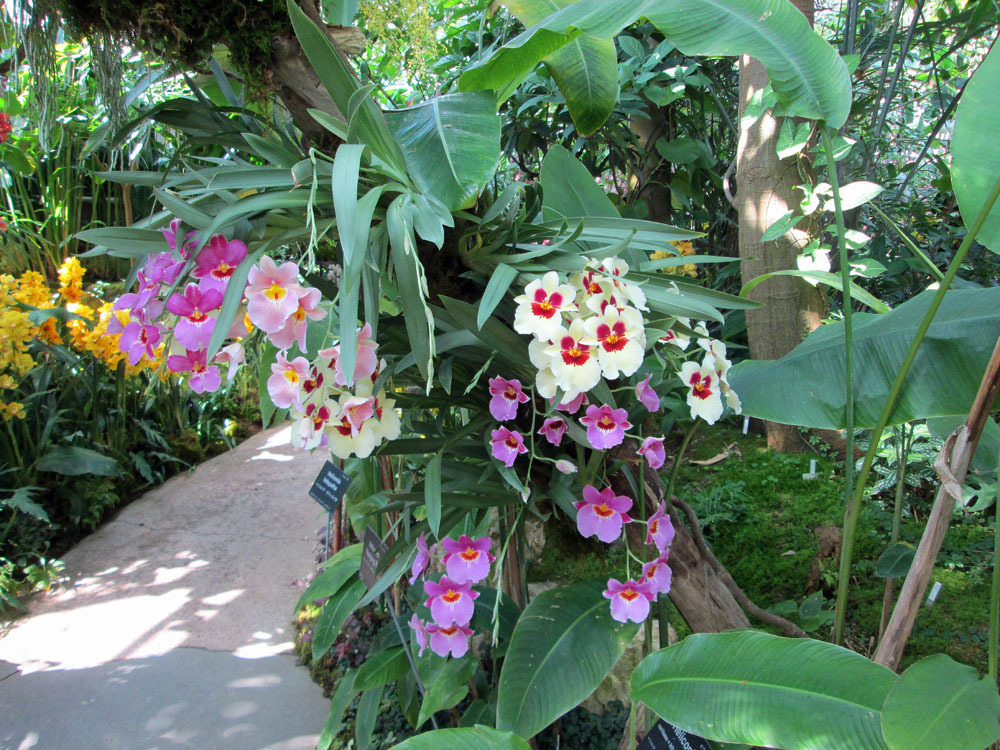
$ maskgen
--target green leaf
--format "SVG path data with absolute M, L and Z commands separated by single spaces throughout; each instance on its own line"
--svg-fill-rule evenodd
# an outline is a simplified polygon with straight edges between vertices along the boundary
M 558 144 L 553 144 L 541 163 L 540 180 L 543 191 L 543 215 L 548 220 L 566 217 L 606 217 L 619 219 L 619 213 L 602 189 L 598 187 L 588 169 L 566 149 Z
M 517 270 L 501 262 L 494 270 L 480 301 L 477 316 L 477 324 L 480 329 L 496 308 L 518 276 Z
M 775 240 L 779 238 L 796 225 L 806 216 L 802 215 L 797 215 L 792 211 L 788 211 L 781 217 L 767 228 L 761 236 L 761 242 L 766 242 Z
M 443 750 L 447 749 L 476 750 L 530 750 L 528 743 L 516 735 L 509 732 L 499 731 L 480 724 L 472 728 L 445 729 L 426 732 L 410 738 L 395 746 L 392 750 Z
M 800 152 L 806 147 L 812 131 L 812 122 L 797 122 L 792 118 L 784 118 L 781 127 L 776 145 L 778 158 L 783 160 Z
M 876 561 L 875 576 L 881 578 L 900 578 L 907 575 L 915 555 L 915 548 L 910 544 L 903 542 L 895 542 L 886 548 Z
M 423 267 L 418 257 L 411 216 L 412 204 L 404 194 L 395 198 L 388 208 L 386 221 L 390 240 L 392 260 L 396 275 L 402 310 L 412 352 L 421 375 L 425 378 L 429 390 L 433 379 L 434 337 L 434 317 L 427 303 L 427 284 Z
M 86 253 L 81 254 L 81 257 L 90 257 L 105 253 L 119 257 L 143 258 L 150 254 L 165 252 L 167 247 L 163 234 L 159 231 L 126 227 L 108 227 L 85 230 L 76 234 L 76 238 L 97 246 Z
M 465 70 L 459 78 L 459 87 L 460 91 L 493 90 L 496 94 L 496 101 L 498 105 L 507 100 L 544 58 L 560 49 L 576 36 L 578 32 L 569 34 L 552 32 L 534 27 L 522 33 L 509 42 L 485 60 Z
M 441 467 L 443 454 L 440 450 L 429 461 L 425 470 L 424 488 L 425 492 L 425 504 L 428 523 L 435 538 L 439 538 L 442 499 L 441 494 Z
M 967 415 L 1000 332 L 1000 288 L 949 290 L 917 354 L 889 420 L 890 425 L 927 417 Z M 744 361 L 729 370 L 730 385 L 741 398 L 744 414 L 782 423 L 829 429 L 843 429 L 845 402 L 843 384 L 845 375 L 843 323 L 824 324 L 784 358 L 773 361 Z M 935 292 L 924 292 L 884 315 L 856 314 L 854 320 L 855 421 L 858 429 L 872 428 L 877 422 L 893 380 Z
M 951 180 L 965 225 L 969 227 L 983 207 L 1000 174 L 1000 151 L 996 147 L 996 130 L 1000 117 L 1000 98 L 995 94 L 1000 88 L 1000 46 L 994 45 L 968 83 L 957 108 L 951 144 L 952 161 Z M 996 253 L 1000 253 L 1000 200 L 994 205 L 976 238 L 982 244 Z
M 91 449 L 77 446 L 58 446 L 50 449 L 38 459 L 37 466 L 38 471 L 55 473 L 67 476 L 77 476 L 87 474 L 114 477 L 120 474 L 117 462 L 112 458 Z
M 368 750 L 371 743 L 376 721 L 378 717 L 383 690 L 383 686 L 362 693 L 356 716 L 356 730 L 357 750 Z
M 827 285 L 839 291 L 843 291 L 842 279 L 840 275 L 818 270 L 784 270 L 763 274 L 755 278 L 746 284 L 741 290 L 741 296 L 746 296 L 749 291 L 762 282 L 775 276 L 792 276 Z M 852 281 L 850 285 L 852 298 L 856 301 L 866 305 L 878 313 L 888 313 L 891 308 L 886 304 L 872 295 Z
M 44 508 L 33 501 L 33 496 L 42 491 L 42 487 L 29 486 L 25 486 L 13 490 L 11 496 L 5 498 L 0 497 L 0 506 L 5 506 L 18 510 L 44 522 L 48 523 L 49 519 Z
M 664 719 L 690 733 L 717 741 L 809 750 L 848 748 L 852 750 L 880 750 L 885 747 L 879 723 L 880 709 L 897 677 L 890 670 L 846 649 L 820 641 L 784 638 L 750 630 L 691 635 L 680 643 L 648 656 L 632 673 L 631 700 L 641 701 Z
M 391 111 L 386 114 L 390 130 L 401 146 L 409 173 L 417 187 L 426 195 L 432 196 L 450 209 L 464 209 L 472 206 L 483 188 L 493 175 L 500 155 L 500 122 L 493 95 L 483 90 L 436 96 L 415 106 Z
M 566 100 L 571 117 L 581 135 L 590 135 L 604 124 L 617 102 L 619 92 L 617 56 L 614 40 L 597 38 L 581 34 L 542 60 Z M 543 21 L 547 15 L 571 4 L 574 0 L 504 0 L 503 4 L 527 27 Z
M 357 543 L 341 549 L 327 564 L 326 568 L 311 581 L 299 599 L 295 607 L 296 611 L 306 603 L 319 599 L 330 597 L 337 593 L 348 579 L 359 571 L 363 544 Z
M 312 659 L 316 660 L 323 656 L 332 646 L 348 616 L 354 611 L 365 592 L 365 584 L 357 579 L 353 584 L 342 590 L 328 600 L 315 624 L 312 648 Z
M 854 209 L 872 200 L 884 191 L 883 187 L 875 183 L 867 181 L 855 181 L 840 188 L 843 211 Z M 824 211 L 834 211 L 834 203 L 832 198 L 824 202 Z
M 352 688 L 357 671 L 349 669 L 343 673 L 336 690 L 331 700 L 330 710 L 317 746 L 317 750 L 329 750 L 337 736 L 344 727 L 343 716 L 357 692 Z
M 1000 739 L 1000 700 L 996 684 L 987 677 L 980 677 L 974 668 L 957 663 L 944 654 L 934 654 L 910 666 L 899 678 L 886 698 L 882 708 L 882 730 L 890 750 L 909 750 L 913 748 L 947 748 L 951 750 L 981 750 Z
M 660 0 L 646 3 L 644 14 L 683 54 L 715 56 L 750 55 L 764 64 L 772 88 L 788 114 L 811 119 L 822 119 L 835 130 L 845 123 L 851 107 L 851 81 L 845 65 L 836 50 L 811 29 L 804 15 L 786 0 Z
M 368 690 L 382 686 L 396 680 L 410 668 L 405 651 L 401 646 L 372 653 L 358 671 L 355 683 L 355 690 Z
M 540 593 L 524 610 L 514 630 L 500 676 L 497 705 L 497 726 L 525 737 L 533 736 L 589 696 L 613 668 L 639 628 L 633 623 L 622 625 L 611 619 L 608 600 L 603 597 L 604 584 L 595 581 L 574 584 Z
M 433 679 L 426 686 L 426 691 L 420 709 L 418 721 L 418 727 L 426 721 L 437 711 L 450 708 L 458 704 L 469 692 L 468 682 L 474 675 L 477 668 L 477 662 L 469 657 L 459 659 L 448 659 L 437 671 Z M 439 659 L 441 657 L 429 656 L 426 658 Z

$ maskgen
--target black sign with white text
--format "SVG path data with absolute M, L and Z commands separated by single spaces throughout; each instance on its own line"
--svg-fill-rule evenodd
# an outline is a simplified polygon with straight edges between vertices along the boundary
M 713 750 L 708 741 L 700 737 L 689 734 L 662 719 L 657 722 L 639 745 L 637 750 Z
M 372 588 L 379 578 L 378 567 L 382 557 L 388 549 L 387 545 L 381 540 L 376 532 L 369 526 L 365 530 L 361 563 L 360 568 L 360 577 L 368 589 Z
M 331 461 L 327 461 L 324 465 L 309 491 L 310 496 L 329 512 L 333 512 L 339 504 L 345 494 L 350 481 L 349 476 L 334 465 Z

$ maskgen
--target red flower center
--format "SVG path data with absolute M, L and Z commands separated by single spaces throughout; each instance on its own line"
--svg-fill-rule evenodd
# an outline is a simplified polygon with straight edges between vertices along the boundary
M 603 503 L 594 506 L 594 510 L 595 514 L 602 518 L 608 518 L 615 515 L 616 511 L 615 511 L 608 506 L 607 503 Z
M 702 376 L 695 372 L 691 377 L 690 384 L 692 387 L 692 394 L 697 397 L 703 400 L 708 398 L 714 394 L 711 388 L 712 377 L 708 375 Z
M 625 588 L 619 595 L 628 602 L 630 603 L 639 597 L 639 593 L 635 591 L 630 588 Z
M 564 362 L 567 365 L 579 366 L 584 364 L 590 359 L 589 350 L 590 347 L 579 343 L 569 335 L 561 340 L 561 355 Z
M 477 561 L 480 555 L 480 551 L 470 546 L 460 553 L 460 557 L 464 560 L 468 562 L 472 562 Z
M 449 589 L 445 593 L 441 595 L 442 600 L 449 604 L 453 604 L 458 601 L 462 598 L 462 593 Z

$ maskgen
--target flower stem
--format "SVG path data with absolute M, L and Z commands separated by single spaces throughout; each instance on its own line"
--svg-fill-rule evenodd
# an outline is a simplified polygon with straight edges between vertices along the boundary
M 671 472 L 665 492 L 666 513 L 670 512 L 672 498 L 676 481 L 682 461 L 690 442 L 701 423 L 696 419 L 686 433 L 678 450 L 672 467 Z
M 845 340 L 845 433 L 846 443 L 845 452 L 844 491 L 846 512 L 839 584 L 837 604 L 838 619 L 835 628 L 835 642 L 840 643 L 842 637 L 843 611 L 840 593 L 842 589 L 845 603 L 850 571 L 850 551 L 853 547 L 853 538 L 856 528 L 857 513 L 854 517 L 854 523 L 849 525 L 847 518 L 851 518 L 854 474 L 854 402 L 852 305 L 850 281 L 850 269 L 840 190 L 830 129 L 825 126 L 821 129 L 830 183 L 832 188 L 837 231 L 843 300 L 842 304 Z
M 989 675 L 995 684 L 997 682 L 998 672 L 997 654 L 998 640 L 998 618 L 1000 618 L 1000 530 L 997 525 L 1000 520 L 1000 480 L 1000 453 L 998 453 L 998 464 L 994 510 L 995 514 L 994 523 L 994 553 L 991 590 L 990 609 L 988 660 Z

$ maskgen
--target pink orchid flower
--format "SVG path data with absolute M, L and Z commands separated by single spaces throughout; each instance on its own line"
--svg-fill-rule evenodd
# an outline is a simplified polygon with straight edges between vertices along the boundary
M 652 598 L 651 585 L 647 582 L 642 583 L 631 580 L 622 583 L 614 579 L 608 579 L 608 589 L 603 593 L 604 597 L 611 600 L 611 617 L 617 621 L 624 623 L 630 620 L 637 623 L 641 623 L 648 617 L 650 610 L 650 602 Z
M 194 245 L 190 240 L 197 237 L 197 232 L 191 232 L 187 233 L 182 241 L 178 242 L 178 236 L 181 224 L 180 219 L 175 219 L 171 221 L 168 229 L 162 229 L 161 231 L 171 251 L 176 253 L 186 261 L 189 257 Z
M 372 327 L 369 322 L 362 327 L 358 329 L 356 340 L 356 352 L 354 373 L 352 382 L 357 382 L 373 376 L 378 368 L 377 345 L 372 335 Z M 320 355 L 331 357 L 331 366 L 335 370 L 335 383 L 343 387 L 347 384 L 342 368 L 340 354 L 340 345 L 321 351 Z
M 179 276 L 185 264 L 184 260 L 178 259 L 170 252 L 149 255 L 143 266 L 143 271 L 149 283 L 158 284 L 162 283 L 173 284 Z
M 623 442 L 626 430 L 632 426 L 627 420 L 627 411 L 623 409 L 614 409 L 610 406 L 604 405 L 599 407 L 591 405 L 587 408 L 586 415 L 580 420 L 587 428 L 587 439 L 595 449 L 607 449 L 615 447 Z
M 409 622 L 410 627 L 414 631 L 415 637 L 418 647 L 418 658 L 422 656 L 428 645 L 428 631 L 423 621 L 414 613 Z
M 171 355 L 167 361 L 168 369 L 175 373 L 188 372 L 192 373 L 188 380 L 188 384 L 192 391 L 198 394 L 217 391 L 221 385 L 221 379 L 218 369 L 215 365 L 206 364 L 206 350 L 187 350 L 185 355 Z
M 298 357 L 291 361 L 287 360 L 283 352 L 279 352 L 275 362 L 271 366 L 272 373 L 267 382 L 268 392 L 273 403 L 279 408 L 289 408 L 294 404 L 301 411 L 300 391 L 302 382 L 307 377 L 309 364 L 304 357 Z
M 584 538 L 596 535 L 603 542 L 610 543 L 618 539 L 622 531 L 623 524 L 633 520 L 626 514 L 632 505 L 632 500 L 626 496 L 616 496 L 613 489 L 605 488 L 602 492 L 590 485 L 586 485 L 583 490 L 583 500 L 573 503 L 578 511 L 577 526 L 580 533 Z
M 440 541 L 445 553 L 443 560 L 449 577 L 457 583 L 476 583 L 485 579 L 489 574 L 490 565 L 495 559 L 493 555 L 489 553 L 492 543 L 489 537 L 482 537 L 474 540 L 466 535 L 461 535 L 457 541 L 446 537 Z
M 649 384 L 651 376 L 648 374 L 646 378 L 635 386 L 636 395 L 639 401 L 653 414 L 660 409 L 660 403 L 658 395 Z
M 410 584 L 414 585 L 416 581 L 425 571 L 428 565 L 434 549 L 433 546 L 429 548 L 426 542 L 425 533 L 422 532 L 419 536 L 416 543 L 417 555 L 411 567 L 411 576 L 409 580 Z
M 209 241 L 196 256 L 196 266 L 192 272 L 194 277 L 202 280 L 204 288 L 224 292 L 229 281 L 238 266 L 247 257 L 247 246 L 240 240 L 227 240 L 222 234 L 216 234 L 211 237 Z
M 637 453 L 646 458 L 651 468 L 658 469 L 664 464 L 666 456 L 664 446 L 664 437 L 648 437 L 643 442 Z
M 655 513 L 649 519 L 647 523 L 647 534 L 645 544 L 654 544 L 660 553 L 664 553 L 673 541 L 675 535 L 675 531 L 670 517 L 666 512 L 666 502 L 661 502 Z
M 320 320 L 326 317 L 328 311 L 318 306 L 322 298 L 319 289 L 309 287 L 301 290 L 298 299 L 298 307 L 286 321 L 281 329 L 267 336 L 273 345 L 280 349 L 289 349 L 293 343 L 297 343 L 300 351 L 306 352 L 306 337 L 308 320 Z
M 556 405 L 555 407 L 557 411 L 565 412 L 571 415 L 576 413 L 583 405 L 587 405 L 589 402 L 585 393 L 579 392 L 575 398 L 567 402 Z
M 156 326 L 144 324 L 134 320 L 124 327 L 119 342 L 119 346 L 122 352 L 128 354 L 130 365 L 134 366 L 145 356 L 152 360 L 155 356 L 154 348 L 159 344 L 161 337 L 160 331 Z
M 216 290 L 205 291 L 195 284 L 188 284 L 183 294 L 173 294 L 166 303 L 167 310 L 180 318 L 174 328 L 174 338 L 187 349 L 200 349 L 207 348 L 217 321 L 215 317 L 208 314 L 222 306 L 223 294 Z
M 523 393 L 520 381 L 516 379 L 510 380 L 498 376 L 489 380 L 489 388 L 492 398 L 489 404 L 490 413 L 499 421 L 511 420 L 516 418 L 519 403 L 526 403 L 529 399 L 527 394 Z
M 456 658 L 460 658 L 468 652 L 469 646 L 469 638 L 474 632 L 465 625 L 455 624 L 448 627 L 441 627 L 433 623 L 429 623 L 426 628 L 426 632 L 430 635 L 430 648 L 437 656 L 446 657 L 449 653 Z
M 667 563 L 668 554 L 665 552 L 653 560 L 644 564 L 642 570 L 642 582 L 647 582 L 650 586 L 650 592 L 654 597 L 658 594 L 666 594 L 670 592 L 672 574 L 671 570 Z
M 510 430 L 504 426 L 491 431 L 492 456 L 510 468 L 519 454 L 526 453 L 528 449 L 523 443 L 523 439 L 519 432 Z
M 262 256 L 258 265 L 250 269 L 245 295 L 248 301 L 247 314 L 252 324 L 267 333 L 274 333 L 281 329 L 289 318 L 298 308 L 298 293 L 301 288 L 297 282 L 298 268 L 294 262 L 285 262 L 279 268 L 269 256 Z
M 240 364 L 244 362 L 244 349 L 242 344 L 238 342 L 233 342 L 220 350 L 213 359 L 213 362 L 223 365 L 228 365 L 227 380 L 232 380 Z
M 454 623 L 461 624 L 468 624 L 471 620 L 474 610 L 474 600 L 480 596 L 478 592 L 472 590 L 470 582 L 459 584 L 446 575 L 441 578 L 439 584 L 429 580 L 424 582 L 424 590 L 428 598 L 424 604 L 430 608 L 434 623 L 440 627 L 446 627 Z
M 546 418 L 542 426 L 539 430 L 539 434 L 545 437 L 548 442 L 555 446 L 559 446 L 564 435 L 568 428 L 567 423 L 562 419 L 558 417 Z

